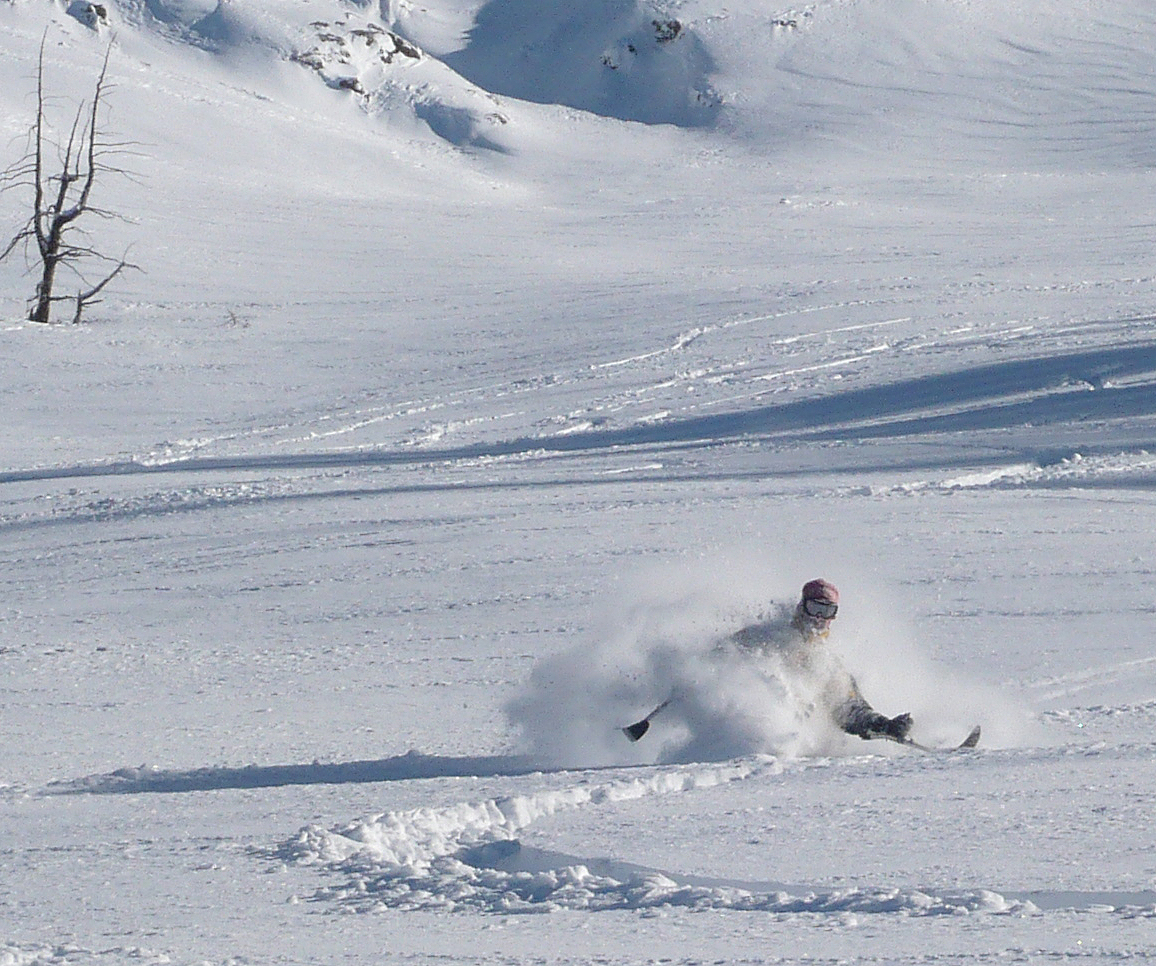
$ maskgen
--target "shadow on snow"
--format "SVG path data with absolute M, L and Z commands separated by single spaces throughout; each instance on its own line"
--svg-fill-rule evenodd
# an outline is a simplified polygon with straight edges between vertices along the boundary
M 148 767 L 123 768 L 110 773 L 50 784 L 45 790 L 53 795 L 91 794 L 178 793 L 307 785 L 371 783 L 457 777 L 485 778 L 526 775 L 547 770 L 527 757 L 513 755 L 446 757 L 412 751 L 407 754 L 378 760 L 288 765 L 225 767 L 207 767 L 188 770 L 165 770 Z
M 1156 341 L 1124 346 L 1014 360 L 945 373 L 919 376 L 881 386 L 838 392 L 811 399 L 755 406 L 738 411 L 556 436 L 527 437 L 450 447 L 403 450 L 374 450 L 180 459 L 155 465 L 131 461 L 0 472 L 0 483 L 127 475 L 223 471 L 249 471 L 400 466 L 535 454 L 582 454 L 611 450 L 708 446 L 728 441 L 766 439 L 780 444 L 891 439 L 938 434 L 1156 417 Z M 1115 385 L 1131 379 L 1136 385 Z

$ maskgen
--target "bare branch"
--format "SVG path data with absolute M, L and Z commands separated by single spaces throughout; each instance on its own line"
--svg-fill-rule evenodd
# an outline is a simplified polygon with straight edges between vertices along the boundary
M 98 119 L 98 111 L 102 92 L 104 87 L 111 50 L 111 43 L 106 50 L 100 73 L 96 83 L 88 125 L 87 177 L 84 184 L 77 207 L 80 211 L 86 207 L 95 179 L 97 167 L 96 156 L 96 135 Z
M 28 319 L 48 323 L 53 304 L 73 298 L 54 294 L 58 271 L 64 269 L 81 279 L 82 287 L 77 293 L 74 321 L 79 321 L 86 306 L 93 303 L 107 285 L 127 268 L 138 268 L 124 257 L 117 259 L 104 254 L 88 241 L 88 233 L 76 223 L 89 217 L 102 219 L 121 218 L 117 213 L 90 205 L 98 174 L 118 174 L 133 179 L 132 173 L 103 160 L 107 157 L 133 156 L 133 143 L 102 139 L 98 130 L 103 99 L 106 93 L 111 44 L 106 48 L 91 100 L 79 103 L 64 142 L 51 140 L 47 130 L 48 98 L 45 91 L 44 67 L 47 30 L 38 51 L 35 103 L 37 112 L 28 134 L 28 147 L 25 155 L 0 173 L 0 192 L 23 188 L 32 195 L 31 217 L 0 251 L 0 261 L 22 247 L 27 258 L 31 249 L 39 256 L 40 274 Z M 89 284 L 80 266 L 90 260 L 113 266 L 94 284 Z M 49 172 L 47 155 L 54 150 L 57 166 Z
M 47 36 L 47 28 L 41 40 L 38 56 L 37 79 L 37 93 L 36 98 L 37 108 L 34 126 L 35 136 L 34 155 L 34 202 L 33 206 L 34 216 L 33 222 L 37 240 L 41 253 L 45 250 L 47 243 L 40 220 L 40 214 L 44 209 L 43 166 L 44 126 L 44 106 L 43 73 L 44 52 Z
M 98 283 L 90 288 L 88 292 L 78 292 L 76 298 L 76 309 L 73 320 L 74 324 L 80 324 L 83 311 L 86 306 L 97 302 L 95 297 L 115 278 L 126 268 L 139 269 L 139 267 L 127 262 L 123 257 L 114 268 Z
M 30 222 L 26 227 L 17 233 L 10 241 L 4 250 L 0 254 L 0 261 L 5 259 L 17 248 L 23 243 L 27 244 L 31 240 L 35 237 L 35 231 Z

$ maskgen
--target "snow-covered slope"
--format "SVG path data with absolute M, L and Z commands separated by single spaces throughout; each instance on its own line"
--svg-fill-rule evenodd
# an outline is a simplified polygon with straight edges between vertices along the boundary
M 1151 260 L 1153 50 L 1156 18 L 1146 1 L 822 0 L 813 3 L 262 0 L 0 0 L 0 144 L 5 165 L 23 152 L 41 38 L 53 131 L 69 123 L 111 42 L 107 134 L 132 143 L 131 178 L 102 178 L 91 240 L 144 268 L 117 279 L 86 325 L 41 328 L 21 320 L 33 284 L 19 258 L 0 264 L 0 533 L 5 551 L 0 600 L 0 855 L 0 963 L 901 962 L 1150 960 L 1156 872 L 1149 827 L 1156 706 L 1152 534 L 1156 518 L 1156 281 Z M 835 642 L 869 699 L 888 714 L 911 710 L 921 742 L 953 744 L 977 721 L 985 735 L 979 752 L 922 756 L 792 724 L 757 675 L 701 660 L 714 641 L 822 573 L 843 589 Z M 635 746 L 618 731 L 695 675 L 715 684 L 695 713 L 661 717 Z M 26 198 L 18 187 L 0 193 L 0 225 L 20 225 Z

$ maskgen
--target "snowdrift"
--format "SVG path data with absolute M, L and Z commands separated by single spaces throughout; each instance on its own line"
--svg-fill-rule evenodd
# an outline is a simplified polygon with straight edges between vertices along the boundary
M 280 847 L 276 856 L 295 864 L 319 866 L 348 879 L 344 885 L 326 887 L 315 898 L 337 902 L 354 912 L 388 909 L 520 913 L 565 910 L 598 911 L 686 908 L 701 912 L 719 910 L 789 914 L 900 914 L 910 916 L 952 916 L 982 913 L 1022 916 L 1039 910 L 1029 901 L 1007 898 L 985 889 L 940 894 L 890 888 L 858 888 L 798 894 L 774 887 L 761 892 L 732 885 L 679 881 L 660 871 L 558 855 L 522 847 L 517 837 L 535 823 L 562 812 L 683 793 L 780 773 L 783 767 L 773 759 L 758 759 L 723 767 L 696 767 L 662 771 L 650 778 L 582 785 L 526 796 L 376 815 L 332 830 L 310 825 Z
M 663 4 L 609 0 L 575 3 L 570 0 L 494 0 L 481 6 L 465 47 L 446 56 L 447 62 L 464 76 L 491 92 L 524 100 L 564 105 L 623 120 L 694 127 L 712 123 L 722 103 L 711 85 L 716 65 L 701 37 L 680 18 L 662 14 Z
M 67 13 L 91 32 L 127 41 L 126 31 L 153 35 L 184 49 L 208 50 L 227 60 L 255 58 L 297 65 L 372 116 L 403 125 L 417 124 L 452 144 L 505 151 L 532 148 L 539 127 L 561 124 L 561 115 L 529 110 L 529 102 L 637 122 L 717 129 L 761 147 L 867 151 L 884 164 L 944 158 L 1002 164 L 1146 166 L 1156 159 L 1148 131 L 1156 80 L 1147 66 L 1156 23 L 1145 4 L 1078 3 L 1068 0 L 1013 6 L 989 0 L 963 4 L 940 0 L 900 0 L 886 4 L 824 0 L 793 10 L 760 0 L 736 8 L 715 1 L 505 0 L 418 8 L 397 2 L 210 3 L 206 0 L 117 0 L 109 4 L 73 3 Z M 16 0 L 23 17 L 63 16 L 59 7 Z

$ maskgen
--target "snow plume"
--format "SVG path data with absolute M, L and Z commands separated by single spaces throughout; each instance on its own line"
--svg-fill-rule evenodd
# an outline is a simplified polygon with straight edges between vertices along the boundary
M 786 578 L 738 553 L 724 561 L 710 560 L 653 570 L 636 581 L 608 608 L 591 640 L 539 662 L 524 690 L 506 706 L 509 719 L 522 738 L 525 754 L 549 767 L 574 767 L 652 762 L 720 761 L 754 754 L 797 755 L 862 754 L 865 745 L 840 733 L 817 708 L 819 695 L 796 673 L 784 673 L 771 657 L 753 661 L 723 644 L 728 635 L 754 620 L 788 627 L 802 581 L 825 573 L 841 588 L 843 605 L 832 631 L 830 649 L 855 676 L 866 699 L 888 717 L 910 711 L 916 720 L 914 737 L 928 744 L 954 744 L 977 722 L 984 727 L 985 744 L 1014 745 L 1023 739 L 1028 716 L 994 687 L 968 681 L 960 670 L 934 666 L 910 620 L 912 601 L 899 601 L 874 581 L 865 567 L 781 568 L 793 576 Z M 632 744 L 620 730 L 667 702 L 642 740 Z
M 894 589 L 860 577 L 842 583 L 842 605 L 832 640 L 843 661 L 856 678 L 862 692 L 878 711 L 891 717 L 902 712 L 912 713 L 915 723 L 912 736 L 925 744 L 954 744 L 976 724 L 982 725 L 984 747 L 1010 747 L 1022 743 L 1033 731 L 1028 713 L 1013 696 L 994 684 L 971 679 L 965 668 L 938 664 L 930 658 L 929 642 L 915 615 L 928 604 L 925 588 L 898 597 Z
M 594 640 L 543 660 L 535 668 L 526 688 L 506 708 L 510 721 L 521 734 L 527 754 L 555 768 L 654 762 L 718 761 L 755 754 L 789 755 L 827 751 L 831 739 L 841 740 L 821 718 L 800 719 L 796 712 L 800 697 L 768 663 L 757 666 L 719 645 L 729 633 L 756 619 L 789 622 L 796 587 L 754 567 L 710 561 L 653 571 L 639 578 L 605 614 Z M 621 731 L 670 698 L 643 739 L 633 745 Z

